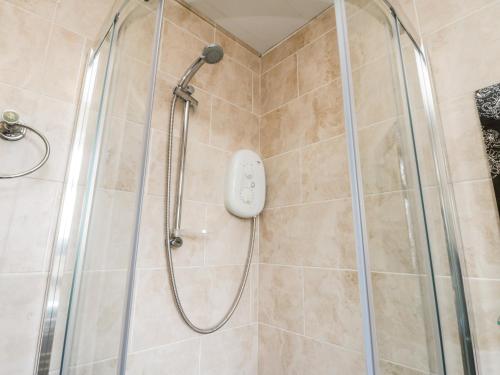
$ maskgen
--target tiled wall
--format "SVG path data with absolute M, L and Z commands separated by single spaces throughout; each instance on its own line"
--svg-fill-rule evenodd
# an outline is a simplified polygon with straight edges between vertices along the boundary
M 268 181 L 267 201 L 261 222 L 259 281 L 259 374 L 315 374 L 340 373 L 363 374 L 361 320 L 352 221 L 350 191 L 344 130 L 341 86 L 336 37 L 334 12 L 332 7 L 262 57 L 262 81 L 261 152 L 264 159 Z
M 223 197 L 225 169 L 231 153 L 244 147 L 259 152 L 259 120 L 258 116 L 260 61 L 259 57 L 203 20 L 173 1 L 167 0 L 151 143 L 151 150 L 141 234 L 128 366 L 128 374 L 153 374 L 169 372 L 176 374 L 257 374 L 258 327 L 257 323 L 258 241 L 248 282 L 239 306 L 227 326 L 217 333 L 205 336 L 199 335 L 190 330 L 181 319 L 174 305 L 168 279 L 164 246 L 164 213 L 167 130 L 172 89 L 184 72 L 207 44 L 217 42 L 223 46 L 225 53 L 223 60 L 219 64 L 203 66 L 194 79 L 195 97 L 200 103 L 191 118 L 188 143 L 182 227 L 185 231 L 183 248 L 174 249 L 174 261 L 180 296 L 187 313 L 195 323 L 203 327 L 211 326 L 220 320 L 228 309 L 236 293 L 242 274 L 250 237 L 250 221 L 235 218 L 225 211 Z M 174 133 L 174 177 L 177 170 L 177 156 L 182 115 L 182 105 L 179 100 Z
M 74 122 L 74 115 L 81 76 L 86 56 L 86 51 L 108 13 L 113 1 L 44 0 L 40 1 L 0 0 L 0 43 L 2 50 L 0 57 L 0 110 L 14 109 L 20 112 L 22 120 L 40 130 L 49 140 L 52 146 L 52 154 L 46 165 L 39 171 L 28 177 L 11 180 L 0 180 L 0 302 L 0 374 L 30 375 L 33 369 L 44 291 L 52 246 L 52 239 L 57 217 L 59 202 Z M 26 169 L 41 157 L 43 150 L 34 135 L 25 140 L 11 143 L 0 141 L 1 174 Z

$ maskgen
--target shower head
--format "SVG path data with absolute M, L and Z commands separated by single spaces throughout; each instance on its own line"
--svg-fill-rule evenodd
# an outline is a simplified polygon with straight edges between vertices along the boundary
M 198 57 L 186 71 L 180 80 L 179 85 L 182 89 L 186 88 L 193 77 L 196 73 L 201 67 L 205 63 L 211 64 L 215 64 L 221 61 L 223 57 L 224 53 L 222 47 L 216 44 L 210 44 L 204 48 L 200 57 Z
M 203 49 L 202 58 L 209 64 L 213 64 L 217 63 L 223 59 L 224 53 L 223 49 L 220 45 L 214 44 L 210 44 Z

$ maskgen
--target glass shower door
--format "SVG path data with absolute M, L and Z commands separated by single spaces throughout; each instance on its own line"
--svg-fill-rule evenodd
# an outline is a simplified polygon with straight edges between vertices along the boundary
M 355 193 L 354 206 L 359 232 L 357 237 L 358 265 L 365 274 L 360 287 L 364 288 L 365 343 L 369 373 L 461 374 L 460 361 L 460 340 L 456 339 L 457 318 L 451 300 L 450 264 L 446 261 L 451 242 L 455 237 L 449 233 L 446 221 L 453 207 L 445 204 L 446 193 L 441 187 L 446 183 L 439 165 L 442 151 L 429 132 L 431 127 L 430 102 L 426 100 L 420 85 L 422 72 L 415 57 L 416 46 L 400 23 L 396 11 L 387 1 L 337 0 L 337 21 L 341 54 L 347 126 L 350 130 L 350 149 L 351 181 Z M 444 273 L 448 278 L 437 278 Z
M 130 0 L 123 2 L 111 20 L 110 26 L 92 51 L 87 67 L 80 104 L 79 115 L 58 230 L 47 309 L 45 321 L 51 323 L 52 329 L 44 330 L 42 340 L 47 343 L 42 351 L 38 375 L 46 375 L 50 369 L 62 374 L 91 374 L 120 373 L 124 368 L 121 353 L 126 351 L 131 298 L 131 285 L 134 274 L 134 253 L 138 240 L 138 226 L 144 186 L 143 176 L 151 122 L 151 110 L 158 52 L 158 40 L 161 27 L 162 2 L 147 3 L 143 1 Z

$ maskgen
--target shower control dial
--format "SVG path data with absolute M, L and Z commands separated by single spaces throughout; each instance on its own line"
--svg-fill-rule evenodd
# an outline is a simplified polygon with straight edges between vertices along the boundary
M 263 163 L 259 156 L 255 152 L 248 150 L 240 150 L 233 155 L 229 164 L 226 175 L 225 204 L 228 211 L 234 215 L 243 218 L 248 218 L 256 216 L 262 211 L 265 199 L 265 175 Z

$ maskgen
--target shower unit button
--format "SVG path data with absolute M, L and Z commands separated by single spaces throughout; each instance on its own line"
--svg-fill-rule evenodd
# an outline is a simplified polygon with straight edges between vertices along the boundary
M 248 150 L 239 150 L 232 156 L 227 169 L 225 185 L 225 205 L 227 210 L 234 215 L 243 218 L 250 218 L 258 215 L 263 210 L 265 199 L 265 173 L 263 163 L 259 156 L 255 152 Z

